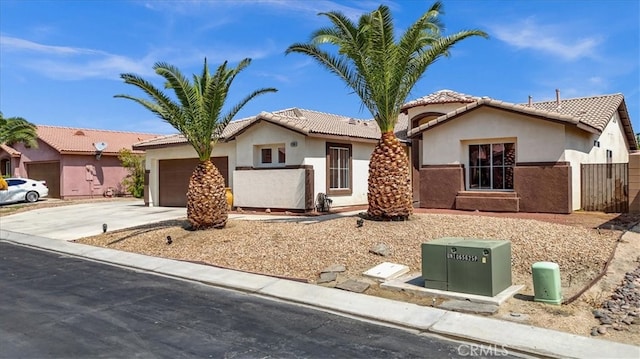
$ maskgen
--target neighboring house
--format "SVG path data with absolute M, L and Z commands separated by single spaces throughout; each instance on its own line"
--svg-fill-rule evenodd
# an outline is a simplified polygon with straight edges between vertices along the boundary
M 637 149 L 636 139 L 632 128 L 623 95 L 618 94 L 561 100 L 558 90 L 554 101 L 513 104 L 484 97 L 480 98 L 444 90 L 404 104 L 403 110 L 409 117 L 408 135 L 414 148 L 419 148 L 412 157 L 414 170 L 419 170 L 419 195 L 420 207 L 491 211 L 568 213 L 582 208 L 581 197 L 583 193 L 581 167 L 587 164 L 599 164 L 628 163 L 630 151 Z M 627 191 L 625 178 L 620 178 L 613 184 L 620 193 Z
M 123 147 L 132 150 L 132 144 L 160 136 L 159 135 L 136 133 L 48 126 L 37 126 L 38 148 L 30 148 L 21 143 L 17 143 L 11 146 L 0 145 L 0 171 L 3 176 L 20 177 L 46 181 L 49 188 L 49 197 L 66 199 L 75 198 L 84 198 L 123 193 L 121 182 L 128 172 L 117 158 L 119 152 Z
M 317 194 L 324 193 L 331 199 L 333 206 L 367 205 L 367 182 L 369 158 L 380 137 L 380 132 L 376 122 L 295 108 L 269 113 L 263 112 L 253 117 L 231 122 L 224 131 L 212 154 L 212 160 L 225 178 L 226 185 L 232 189 L 235 207 L 303 211 L 314 209 Z M 152 206 L 185 206 L 189 179 L 198 161 L 196 153 L 182 135 L 172 135 L 135 144 L 133 148 L 146 151 L 146 167 L 149 172 L 148 204 Z M 406 116 L 399 122 L 397 135 L 402 139 L 406 138 Z

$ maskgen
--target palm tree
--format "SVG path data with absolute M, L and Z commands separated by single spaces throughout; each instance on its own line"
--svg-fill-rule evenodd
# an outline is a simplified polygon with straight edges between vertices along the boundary
M 120 74 L 125 83 L 134 85 L 142 90 L 149 96 L 150 100 L 121 94 L 114 97 L 130 99 L 140 104 L 171 125 L 183 135 L 196 151 L 200 161 L 191 176 L 187 193 L 187 216 L 192 229 L 223 228 L 226 224 L 228 216 L 224 178 L 210 160 L 212 151 L 224 129 L 241 108 L 258 95 L 278 91 L 273 88 L 262 88 L 251 93 L 223 114 L 223 108 L 227 99 L 229 89 L 236 76 L 250 64 L 251 59 L 245 57 L 236 68 L 228 68 L 226 61 L 216 69 L 215 74 L 211 75 L 205 58 L 203 71 L 200 76 L 193 74 L 193 83 L 181 73 L 178 68 L 160 61 L 153 66 L 155 72 L 166 80 L 165 89 L 172 89 L 178 102 L 146 80 L 134 74 Z
M 20 142 L 28 146 L 37 148 L 38 145 L 37 140 L 37 130 L 36 126 L 25 119 L 21 117 L 16 117 L 4 118 L 2 112 L 0 112 L 0 144 L 5 143 L 9 145 Z
M 368 191 L 368 217 L 381 220 L 407 219 L 413 212 L 411 180 L 408 159 L 403 147 L 395 135 L 394 130 L 401 109 L 412 89 L 428 67 L 441 57 L 449 55 L 449 50 L 458 42 L 468 37 L 477 36 L 488 37 L 485 32 L 478 30 L 466 30 L 447 36 L 441 35 L 442 25 L 437 18 L 442 12 L 442 2 L 435 2 L 430 9 L 408 28 L 396 43 L 393 23 L 389 8 L 383 4 L 370 13 L 362 15 L 357 25 L 343 14 L 335 11 L 319 14 L 327 17 L 333 25 L 313 32 L 310 43 L 295 43 L 285 51 L 305 54 L 311 57 L 331 72 L 340 77 L 360 98 L 364 105 L 372 114 L 381 131 L 381 138 L 371 156 L 369 168 Z M 330 53 L 319 48 L 324 44 L 337 46 L 337 53 Z

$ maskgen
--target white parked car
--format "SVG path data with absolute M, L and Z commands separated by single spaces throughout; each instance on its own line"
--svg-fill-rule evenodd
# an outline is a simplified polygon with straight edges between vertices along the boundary
M 23 178 L 7 178 L 6 181 L 8 185 L 8 190 L 0 190 L 0 204 L 26 201 L 27 202 L 35 202 L 42 198 L 47 197 L 49 191 L 45 181 L 41 181 Z

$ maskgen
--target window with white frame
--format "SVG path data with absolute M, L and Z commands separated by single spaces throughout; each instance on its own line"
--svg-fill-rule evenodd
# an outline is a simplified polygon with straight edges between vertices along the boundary
M 479 144 L 469 145 L 468 149 L 469 153 L 469 190 L 513 190 L 513 174 L 515 163 L 515 143 L 490 143 L 488 144 Z
M 350 144 L 328 143 L 326 144 L 327 151 L 327 193 L 334 195 L 350 195 L 352 192 L 352 147 Z
M 281 167 L 285 165 L 286 161 L 286 152 L 284 144 L 275 144 L 273 145 L 267 145 L 257 146 L 257 151 L 259 160 L 256 165 L 259 167 Z

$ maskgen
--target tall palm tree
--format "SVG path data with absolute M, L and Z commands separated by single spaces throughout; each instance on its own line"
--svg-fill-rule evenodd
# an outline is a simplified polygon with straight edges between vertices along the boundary
M 369 168 L 368 191 L 368 214 L 371 219 L 388 220 L 406 219 L 413 213 L 412 192 L 408 158 L 394 131 L 401 109 L 412 89 L 428 67 L 441 57 L 449 55 L 449 50 L 458 42 L 468 37 L 477 36 L 488 37 L 485 32 L 478 30 L 467 30 L 446 36 L 441 35 L 442 25 L 438 18 L 442 11 L 442 4 L 438 1 L 402 34 L 396 42 L 392 17 L 388 7 L 382 5 L 370 13 L 362 15 L 357 25 L 343 14 L 335 11 L 319 14 L 327 17 L 333 25 L 313 32 L 310 43 L 296 43 L 287 48 L 286 53 L 301 53 L 310 56 L 328 70 L 341 78 L 360 98 L 364 105 L 372 114 L 381 131 L 381 138 L 371 156 Z M 331 53 L 319 48 L 324 44 L 337 46 L 337 52 Z
M 36 126 L 25 119 L 21 117 L 14 117 L 4 118 L 2 112 L 0 112 L 0 144 L 5 143 L 9 145 L 20 142 L 30 147 L 37 147 L 37 130 Z
M 120 74 L 125 83 L 133 85 L 144 91 L 151 99 L 145 99 L 121 94 L 114 97 L 130 99 L 140 104 L 171 125 L 183 135 L 196 151 L 200 161 L 191 176 L 187 193 L 187 216 L 192 229 L 223 228 L 226 224 L 228 216 L 224 179 L 210 159 L 213 148 L 219 139 L 224 129 L 241 108 L 258 95 L 278 91 L 273 88 L 264 88 L 254 91 L 224 113 L 223 108 L 227 99 L 229 89 L 236 76 L 250 64 L 251 58 L 241 60 L 236 68 L 227 67 L 226 60 L 211 76 L 205 57 L 203 73 L 199 76 L 194 74 L 192 82 L 180 72 L 178 68 L 160 61 L 153 66 L 155 72 L 166 80 L 165 88 L 173 90 L 176 101 L 146 80 L 134 74 Z

